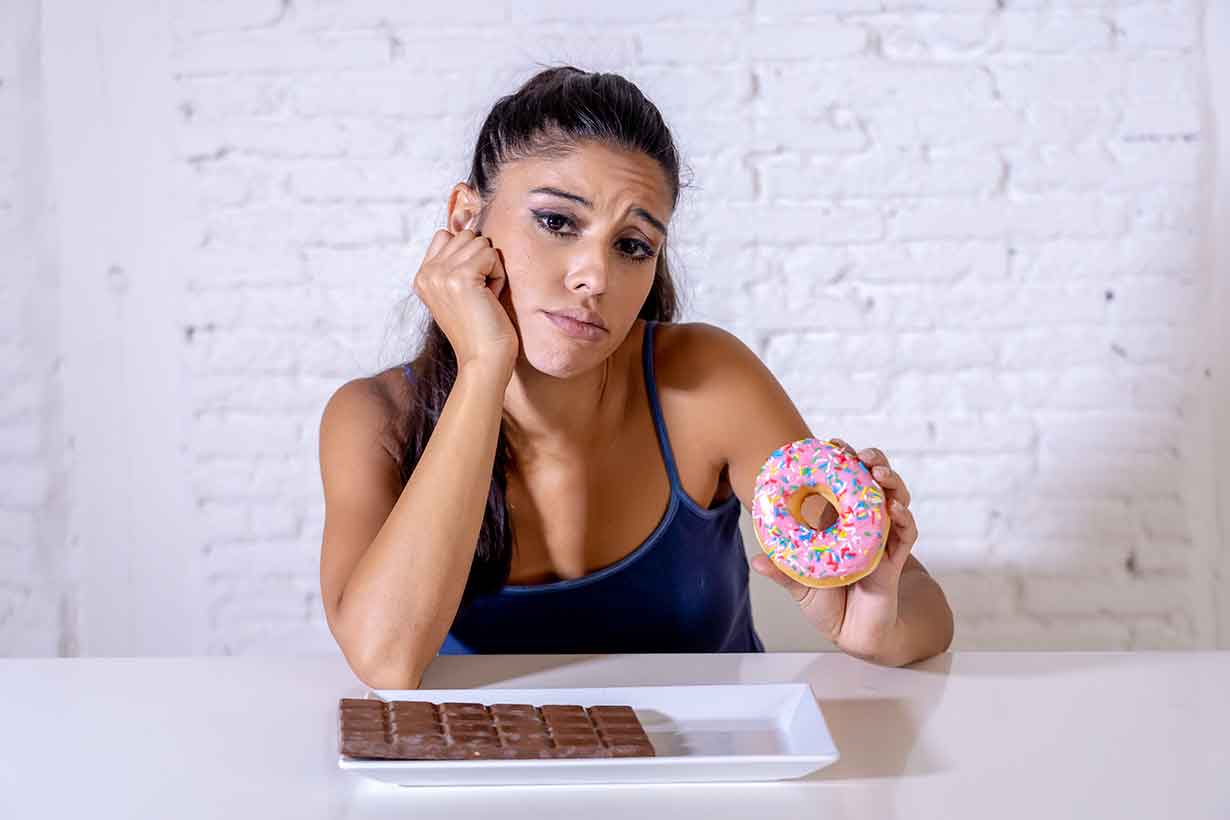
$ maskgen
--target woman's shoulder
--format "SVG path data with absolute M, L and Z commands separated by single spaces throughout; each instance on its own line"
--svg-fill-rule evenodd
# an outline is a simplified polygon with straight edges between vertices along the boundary
M 375 433 L 384 447 L 396 460 L 400 460 L 405 441 L 405 423 L 410 409 L 410 395 L 405 368 L 406 364 L 398 364 L 372 374 L 356 378 L 348 385 L 361 399 L 368 409 L 369 418 L 374 420 Z
M 732 484 L 747 499 L 756 470 L 775 446 L 810 435 L 807 425 L 790 397 L 756 352 L 736 335 L 715 325 L 695 322 L 660 325 L 661 350 L 655 348 L 655 370 L 660 394 L 687 423 L 684 428 L 690 441 L 730 467 Z
M 388 404 L 390 409 L 403 416 L 408 409 L 413 395 L 413 386 L 418 373 L 427 366 L 421 350 L 413 359 L 394 364 L 367 377 L 372 389 Z
M 656 380 L 661 390 L 681 390 L 711 401 L 716 391 L 738 387 L 750 368 L 760 363 L 759 356 L 737 335 L 718 326 L 704 322 L 658 323 L 654 336 L 654 363 Z
M 684 420 L 683 429 L 701 447 L 712 450 L 726 434 L 726 423 L 730 421 L 728 411 L 735 407 L 738 397 L 756 385 L 755 368 L 763 368 L 755 352 L 734 334 L 720 327 L 703 322 L 660 323 L 654 331 L 654 378 L 661 401 L 673 411 L 673 415 Z

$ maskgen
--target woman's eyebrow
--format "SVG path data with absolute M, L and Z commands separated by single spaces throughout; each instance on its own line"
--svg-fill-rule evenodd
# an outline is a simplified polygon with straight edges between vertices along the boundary
M 589 209 L 593 208 L 592 203 L 582 196 L 552 187 L 537 187 L 530 190 L 529 194 L 541 193 L 559 197 L 573 201 Z M 667 236 L 667 228 L 662 222 L 645 209 L 638 206 L 630 208 L 630 213 L 643 219 L 652 225 L 665 237 Z

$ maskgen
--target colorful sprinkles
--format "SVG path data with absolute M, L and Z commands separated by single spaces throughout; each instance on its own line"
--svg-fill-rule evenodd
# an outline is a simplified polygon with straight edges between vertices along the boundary
M 846 577 L 862 575 L 878 561 L 888 530 L 884 492 L 861 461 L 830 441 L 806 438 L 773 451 L 757 475 L 752 510 L 754 528 L 764 551 L 781 568 L 805 583 L 808 579 L 833 582 Z M 824 531 L 817 531 L 795 517 L 791 510 L 793 499 L 796 512 L 804 497 L 818 492 L 835 504 L 839 519 Z

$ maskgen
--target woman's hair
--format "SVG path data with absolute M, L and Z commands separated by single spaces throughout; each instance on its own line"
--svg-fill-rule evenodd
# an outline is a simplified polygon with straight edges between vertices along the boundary
M 669 130 L 655 105 L 645 98 L 637 86 L 618 74 L 586 72 L 571 66 L 546 67 L 522 85 L 515 93 L 499 98 L 486 118 L 477 137 L 468 183 L 486 204 L 491 201 L 503 163 L 531 157 L 562 157 L 586 141 L 642 152 L 658 162 L 671 189 L 673 210 L 680 191 L 679 157 Z M 406 485 L 426 446 L 459 373 L 455 352 L 441 327 L 429 315 L 422 345 L 414 359 L 408 414 L 400 422 L 399 438 L 403 448 L 400 469 L 402 486 Z M 489 492 L 470 572 L 462 598 L 463 607 L 477 596 L 497 592 L 508 582 L 515 538 L 506 507 L 507 471 L 515 459 L 507 435 L 507 420 L 501 421 Z M 637 315 L 642 319 L 668 322 L 675 319 L 679 306 L 663 243 L 649 294 Z

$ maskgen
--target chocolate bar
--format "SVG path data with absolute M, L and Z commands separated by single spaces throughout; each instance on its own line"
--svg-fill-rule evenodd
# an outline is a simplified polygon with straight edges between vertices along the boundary
M 341 754 L 351 758 L 415 760 L 597 758 L 655 756 L 655 751 L 632 707 L 624 705 L 599 706 L 506 704 L 442 703 L 343 698 L 339 702 L 339 743 Z

